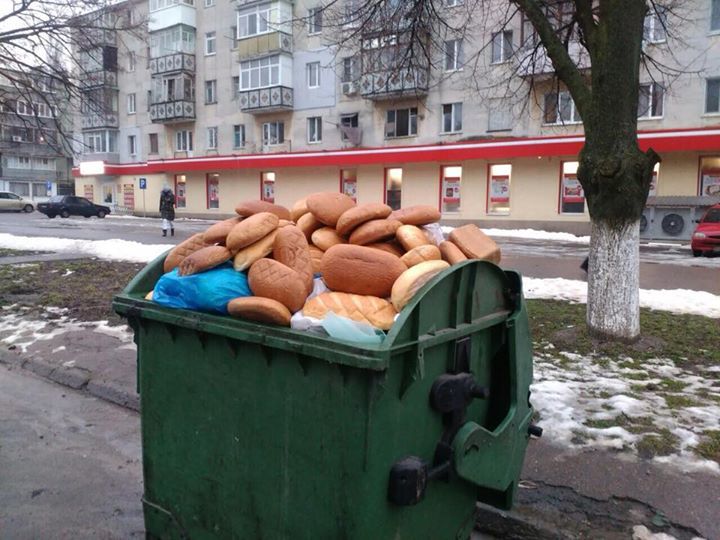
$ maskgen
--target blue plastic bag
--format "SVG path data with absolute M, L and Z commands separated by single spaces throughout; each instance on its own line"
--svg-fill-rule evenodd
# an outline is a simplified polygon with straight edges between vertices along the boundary
M 252 295 L 248 283 L 246 274 L 234 270 L 232 265 L 226 264 L 219 267 L 203 272 L 187 276 L 179 276 L 177 268 L 163 275 L 158 281 L 153 292 L 153 301 L 166 307 L 188 309 L 223 314 L 227 315 L 227 304 L 231 299 Z

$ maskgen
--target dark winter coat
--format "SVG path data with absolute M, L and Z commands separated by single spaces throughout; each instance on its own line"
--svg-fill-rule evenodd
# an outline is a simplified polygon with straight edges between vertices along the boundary
M 175 207 L 175 197 L 172 191 L 168 189 L 161 192 L 159 208 L 160 213 L 162 219 L 166 219 L 172 221 L 175 217 L 174 205 Z

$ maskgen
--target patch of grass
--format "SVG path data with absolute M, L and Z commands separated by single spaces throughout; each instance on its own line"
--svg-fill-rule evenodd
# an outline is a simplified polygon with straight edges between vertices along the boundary
M 0 248 L 0 257 L 6 257 L 25 256 L 42 254 L 51 253 L 44 251 L 31 251 L 15 250 L 4 248 Z
M 694 450 L 697 454 L 707 459 L 716 461 L 716 462 L 720 463 L 720 430 L 707 430 L 702 433 L 707 438 L 696 446 Z
M 584 423 L 587 427 L 599 429 L 606 429 L 614 427 L 621 427 L 632 433 L 639 434 L 657 430 L 651 417 L 631 417 L 623 413 L 611 419 L 606 419 L 586 420 Z
M 689 384 L 675 379 L 670 379 L 666 378 L 661 380 L 659 384 L 664 389 L 670 392 L 680 392 Z
M 663 396 L 666 402 L 667 406 L 671 409 L 675 409 L 695 406 L 699 404 L 696 401 L 692 399 L 682 395 L 672 394 L 664 394 Z
M 657 456 L 664 456 L 669 455 L 677 451 L 680 442 L 678 437 L 674 435 L 664 427 L 656 433 L 646 435 L 636 444 L 636 448 L 640 456 L 648 459 Z

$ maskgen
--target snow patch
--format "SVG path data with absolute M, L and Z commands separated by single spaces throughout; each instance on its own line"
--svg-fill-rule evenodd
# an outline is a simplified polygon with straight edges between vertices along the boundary
M 590 236 L 577 236 L 569 233 L 561 232 L 552 232 L 540 230 L 528 229 L 511 229 L 483 228 L 482 231 L 489 236 L 494 237 L 517 238 L 540 240 L 558 241 L 583 244 L 589 244 L 590 240 Z M 442 226 L 441 229 L 444 235 L 449 235 L 455 227 L 449 226 Z

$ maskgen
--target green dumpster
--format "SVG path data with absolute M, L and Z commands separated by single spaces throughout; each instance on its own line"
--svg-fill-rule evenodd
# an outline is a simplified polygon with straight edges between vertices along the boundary
M 170 310 L 143 299 L 162 273 L 162 256 L 142 270 L 114 301 L 114 309 L 129 320 L 138 346 L 138 383 L 141 400 L 145 524 L 148 538 L 349 539 L 467 539 L 473 527 L 476 500 L 507 509 L 512 504 L 528 440 L 532 410 L 528 401 L 532 372 L 531 342 L 519 275 L 483 261 L 470 261 L 450 267 L 423 287 L 403 311 L 382 345 L 358 346 L 294 330 L 184 310 Z

